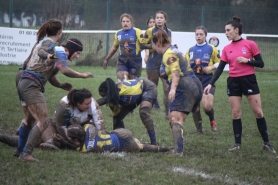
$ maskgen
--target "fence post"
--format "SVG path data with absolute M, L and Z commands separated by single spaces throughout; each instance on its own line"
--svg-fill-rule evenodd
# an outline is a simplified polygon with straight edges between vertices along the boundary
M 111 3 L 109 2 L 107 2 L 107 14 L 106 29 L 109 30 L 110 30 L 110 17 Z M 106 56 L 107 56 L 109 52 L 109 47 L 110 49 L 109 44 L 109 33 L 107 33 L 106 38 Z
M 10 0 L 10 6 L 9 10 L 10 22 L 10 27 L 13 27 L 13 21 L 12 23 L 13 15 L 13 0 Z
M 201 25 L 204 26 L 205 26 L 205 6 L 202 6 L 202 10 L 201 21 Z

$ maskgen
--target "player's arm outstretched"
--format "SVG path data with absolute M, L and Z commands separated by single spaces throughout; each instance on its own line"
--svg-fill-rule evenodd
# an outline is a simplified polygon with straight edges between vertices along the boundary
M 63 66 L 59 68 L 59 71 L 66 76 L 72 78 L 93 78 L 93 76 L 91 72 L 87 72 L 81 73 L 73 70 L 65 66 Z
M 54 76 L 51 76 L 48 80 L 52 86 L 53 85 L 55 87 L 60 88 L 64 90 L 69 91 L 72 89 L 72 85 L 69 83 L 62 83 L 57 79 L 56 75 L 52 75 Z

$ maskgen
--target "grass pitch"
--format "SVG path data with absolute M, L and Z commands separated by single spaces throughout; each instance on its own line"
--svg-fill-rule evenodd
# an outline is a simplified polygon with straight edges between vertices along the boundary
M 0 143 L 0 184 L 130 184 L 196 184 L 200 185 L 205 184 L 211 185 L 220 184 L 277 184 L 278 158 L 273 154 L 262 149 L 263 143 L 256 125 L 255 119 L 246 98 L 243 96 L 242 110 L 243 114 L 242 118 L 243 126 L 242 150 L 230 153 L 226 150 L 234 144 L 231 113 L 226 92 L 226 84 L 227 72 L 224 72 L 217 82 L 217 86 L 214 103 L 215 115 L 219 130 L 216 134 L 211 132 L 208 118 L 202 110 L 204 135 L 195 135 L 196 129 L 190 114 L 184 125 L 184 145 L 186 152 L 185 157 L 175 157 L 162 153 L 121 153 L 85 154 L 73 151 L 62 150 L 58 151 L 41 151 L 35 148 L 33 155 L 39 159 L 41 163 L 32 163 L 24 162 L 11 156 L 15 149 L 4 144 Z M 15 76 L 19 67 L 14 65 L 0 66 L 0 79 L 1 83 L 0 94 L 0 133 L 14 134 L 16 129 L 19 125 L 23 115 L 15 87 Z M 278 88 L 277 73 L 257 72 L 257 78 L 260 86 L 263 109 L 267 123 L 270 141 L 276 150 L 278 150 L 278 137 L 277 110 Z M 70 79 L 58 73 L 59 81 L 72 83 L 75 88 L 86 88 L 91 90 L 95 99 L 101 98 L 97 93 L 98 85 L 108 77 L 115 79 L 116 70 L 112 66 L 105 70 L 100 67 L 71 67 L 75 70 L 80 72 L 91 71 L 94 75 L 93 79 Z M 162 89 L 161 82 L 159 82 L 158 97 L 161 108 L 160 110 L 152 110 L 152 114 L 155 124 L 158 142 L 162 145 L 173 145 L 172 135 L 168 122 L 164 118 L 164 110 L 162 100 Z M 143 142 L 149 142 L 148 136 L 139 116 L 138 108 L 125 118 L 125 126 L 133 132 L 134 136 Z M 50 116 L 52 115 L 59 101 L 67 92 L 47 84 L 45 95 Z M 106 127 L 109 132 L 112 128 L 112 118 L 110 109 L 104 105 L 102 109 Z M 145 77 L 145 70 L 141 76 Z

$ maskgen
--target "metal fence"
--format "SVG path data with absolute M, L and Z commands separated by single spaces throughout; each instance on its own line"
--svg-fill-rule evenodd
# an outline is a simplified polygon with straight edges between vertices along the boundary
M 54 17 L 63 20 L 66 29 L 94 30 L 102 30 L 107 29 L 116 30 L 120 28 L 119 18 L 122 13 L 129 13 L 135 18 L 135 26 L 142 29 L 146 28 L 146 21 L 147 17 L 154 15 L 156 11 L 161 10 L 165 11 L 168 15 L 167 23 L 169 28 L 174 31 L 182 31 L 189 32 L 194 31 L 195 27 L 199 25 L 205 25 L 209 32 L 215 32 L 219 33 L 224 32 L 225 23 L 235 15 L 239 16 L 242 20 L 244 25 L 244 33 L 249 34 L 278 34 L 278 9 L 247 8 L 206 6 L 171 5 L 163 4 L 150 4 L 132 3 L 106 2 L 102 0 L 50 0 L 46 1 L 42 0 L 0 0 L 0 26 L 6 27 L 11 26 L 10 21 L 13 27 L 39 27 L 44 21 Z M 13 17 L 10 19 L 10 13 Z
M 146 23 L 146 19 L 150 16 L 154 16 L 157 11 L 162 10 L 166 12 L 168 16 L 167 21 L 167 26 L 173 31 L 193 32 L 198 25 L 203 25 L 212 33 L 224 33 L 224 28 L 227 21 L 232 19 L 234 15 L 239 16 L 243 23 L 243 32 L 246 34 L 265 34 L 278 35 L 278 9 L 249 8 L 227 7 L 205 6 L 172 5 L 160 4 L 152 4 L 132 3 L 106 2 L 102 0 L 50 0 L 46 1 L 42 0 L 0 0 L 0 27 L 15 27 L 35 29 L 39 28 L 45 21 L 52 18 L 61 19 L 64 25 L 64 30 L 117 30 L 121 28 L 119 19 L 122 13 L 130 13 L 134 18 L 134 22 L 135 26 L 143 30 L 147 28 Z M 261 50 L 263 57 L 266 61 L 266 66 L 263 70 L 278 70 L 277 60 L 278 39 L 274 37 L 249 37 L 248 39 L 256 40 Z M 106 51 L 109 51 L 105 43 L 111 40 L 111 36 L 101 40 Z M 90 41 L 98 45 L 101 39 L 94 41 Z

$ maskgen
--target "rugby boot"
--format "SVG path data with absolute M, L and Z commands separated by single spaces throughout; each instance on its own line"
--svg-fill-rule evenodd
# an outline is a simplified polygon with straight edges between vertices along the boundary
M 19 156 L 20 159 L 24 161 L 31 162 L 41 162 L 39 160 L 33 157 L 33 156 L 26 153 L 21 153 Z
M 273 147 L 270 143 L 264 143 L 263 148 L 265 150 L 273 153 L 276 154 L 276 152 Z
M 236 151 L 241 149 L 241 144 L 236 143 L 236 144 L 232 147 L 227 150 L 231 152 Z
M 202 127 L 202 123 L 197 123 L 199 124 L 195 124 L 195 125 L 197 129 L 196 135 L 197 134 L 203 134 Z
M 215 120 L 212 120 L 211 123 L 211 131 L 216 132 L 217 130 L 217 125 Z

